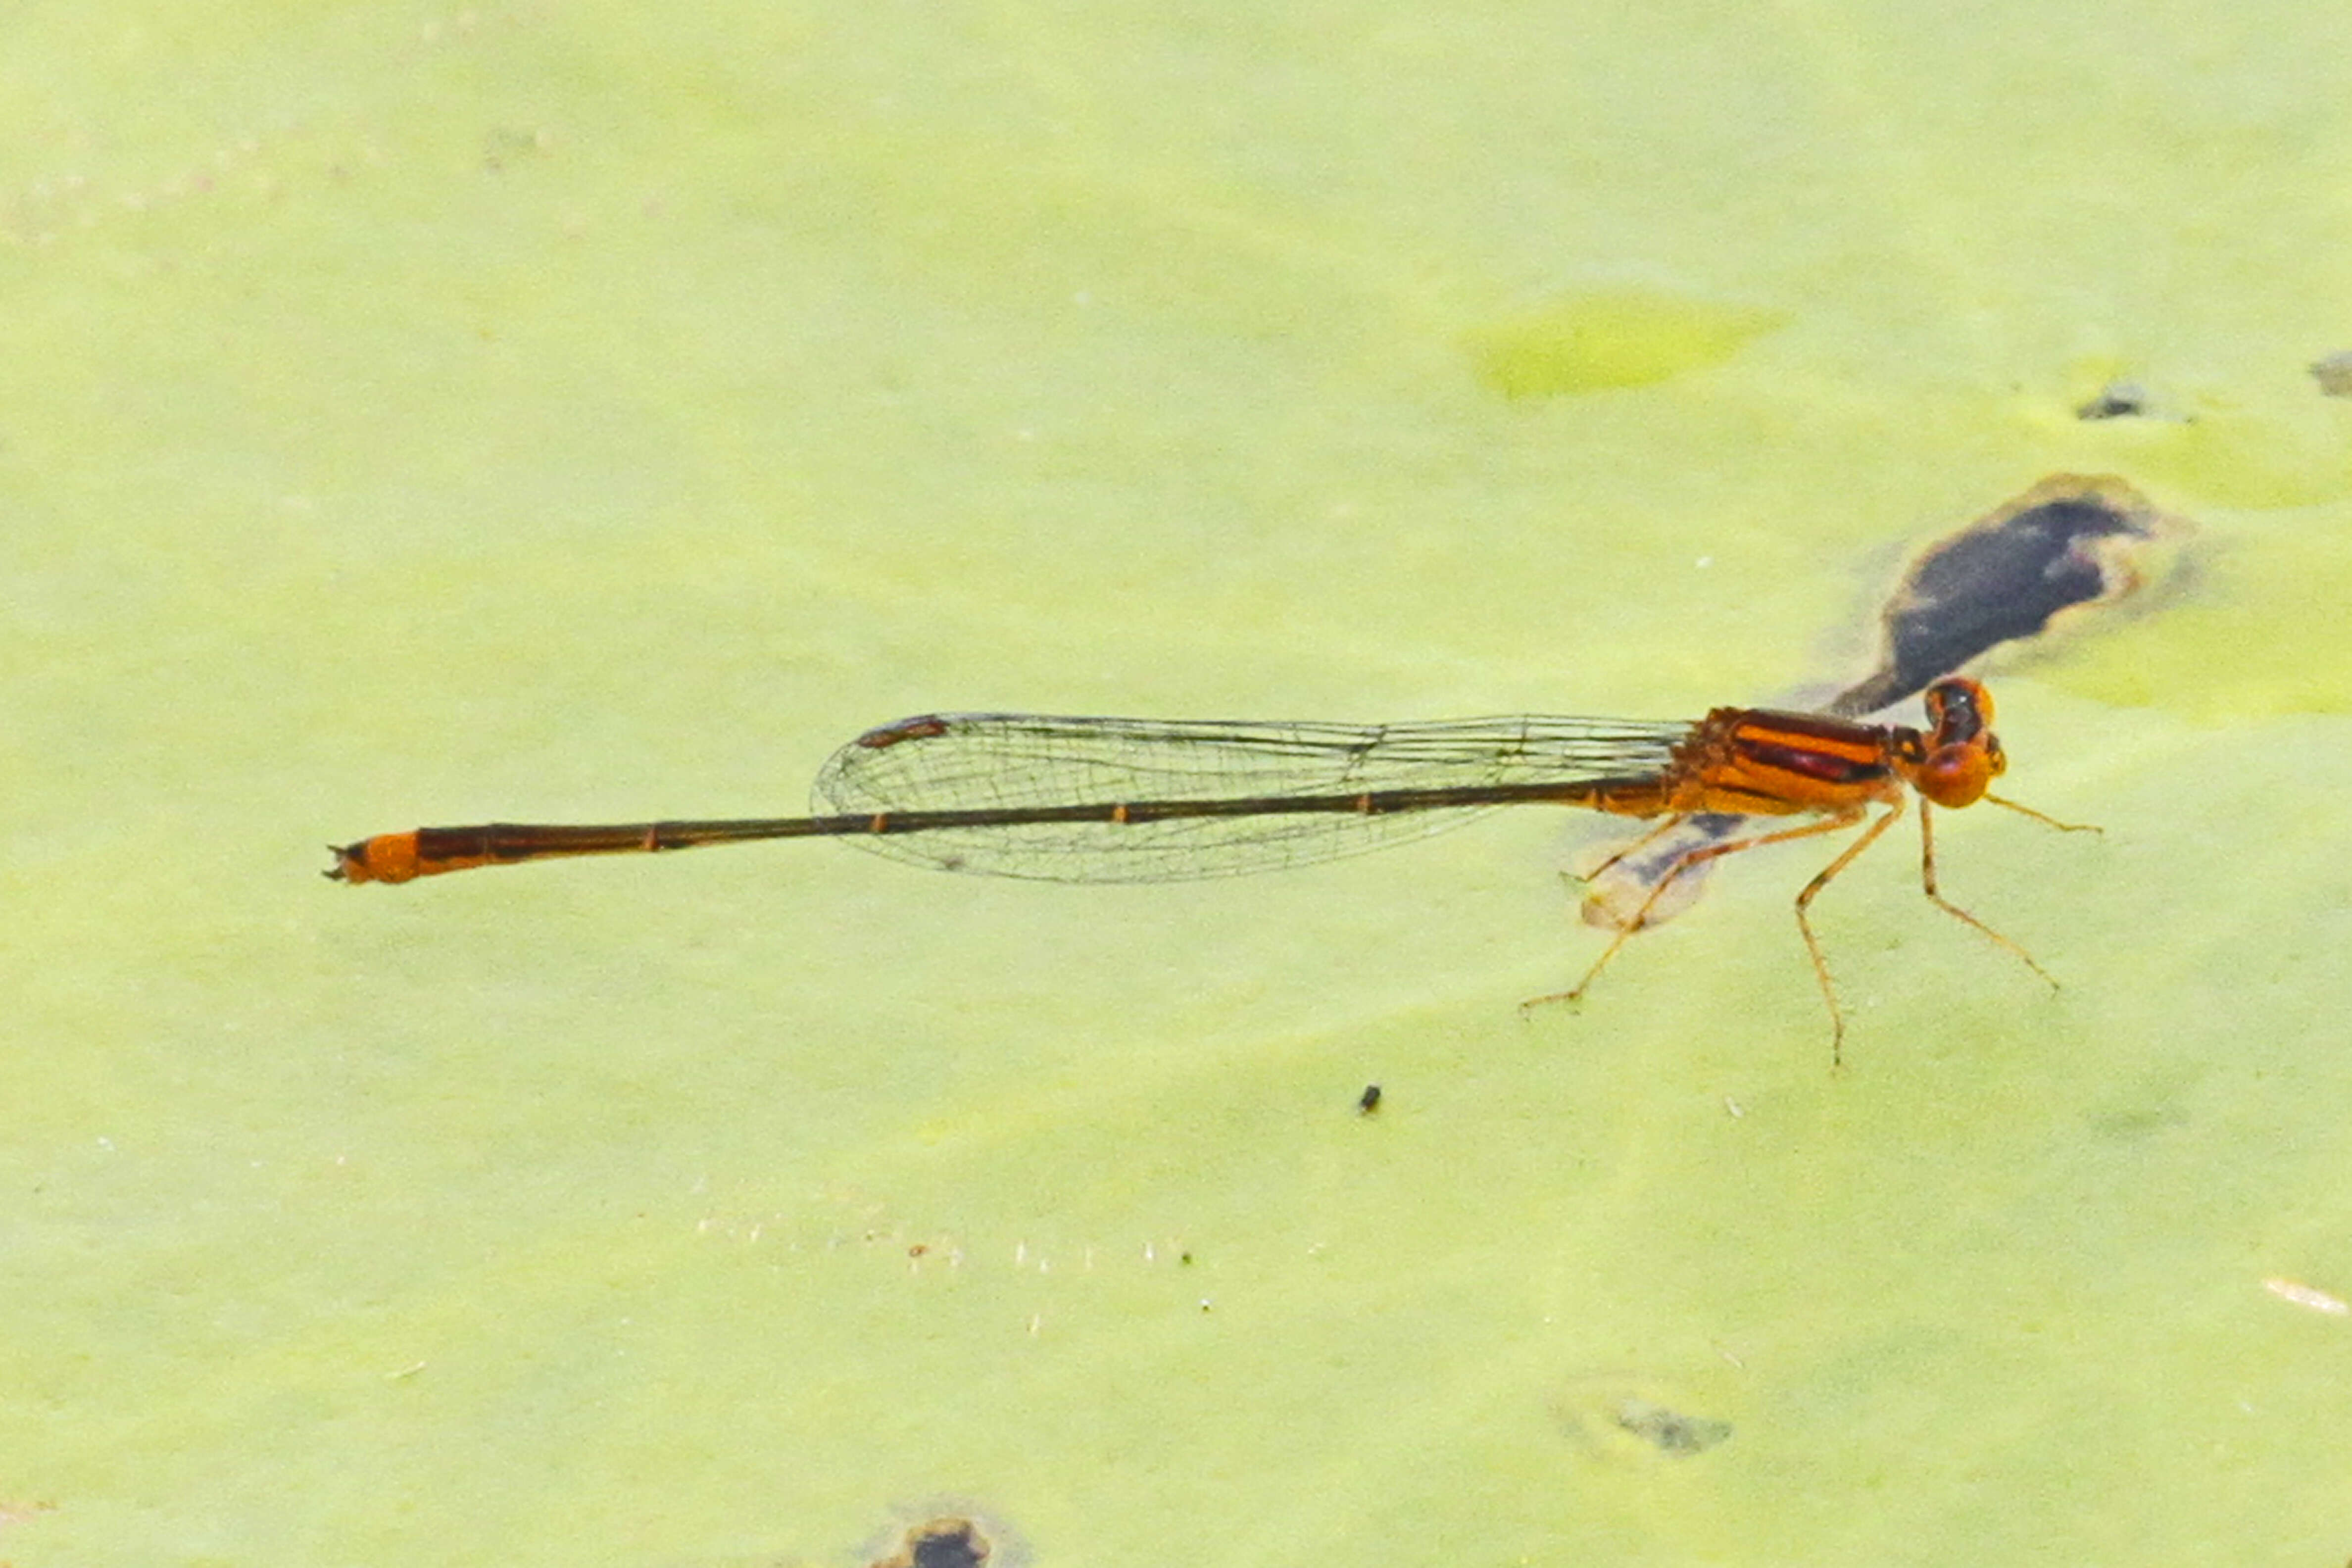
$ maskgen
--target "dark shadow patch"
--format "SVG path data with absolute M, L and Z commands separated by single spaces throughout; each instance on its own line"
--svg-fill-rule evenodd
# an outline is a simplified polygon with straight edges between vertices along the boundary
M 2093 398 L 2075 409 L 2075 416 L 2084 422 L 2150 416 L 2154 411 L 2152 401 L 2145 389 L 2133 382 L 2111 383 Z
M 1688 1405 L 1699 1396 L 1693 1388 L 1668 1385 L 1667 1380 L 1647 1373 L 1627 1371 L 1590 1374 L 1573 1379 L 1557 1395 L 1553 1407 L 1566 1435 L 1592 1460 L 1616 1464 L 1686 1459 L 1723 1445 L 1733 1436 L 1731 1422 L 1689 1412 Z
M 908 1529 L 895 1553 L 875 1561 L 870 1568 L 982 1568 L 989 1560 L 994 1548 L 972 1520 L 958 1516 L 941 1516 Z
M 1728 1440 L 1734 1431 L 1729 1422 L 1689 1415 L 1638 1398 L 1628 1397 L 1619 1400 L 1611 1414 L 1619 1428 L 1670 1456 L 1684 1457 L 1697 1454 Z
M 1865 715 L 1911 696 L 2002 644 L 2044 635 L 2063 615 L 2116 603 L 2141 591 L 2161 572 L 2161 550 L 2187 535 L 2187 524 L 2164 513 L 2118 477 L 2053 476 L 1976 522 L 1927 548 L 1913 562 L 1881 613 L 1884 650 L 1880 670 L 1832 700 L 1826 710 L 1844 716 Z

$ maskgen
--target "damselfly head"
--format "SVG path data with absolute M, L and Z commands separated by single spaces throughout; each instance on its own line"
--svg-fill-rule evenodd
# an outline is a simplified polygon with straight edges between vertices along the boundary
M 1982 797 L 1992 780 L 2005 772 L 2006 757 L 1991 728 L 1993 701 L 1982 685 L 1965 678 L 1948 677 L 1932 683 L 1923 696 L 1932 731 L 1921 740 L 1918 758 L 1910 774 L 1911 784 L 1929 802 L 1950 808 L 1964 807 Z

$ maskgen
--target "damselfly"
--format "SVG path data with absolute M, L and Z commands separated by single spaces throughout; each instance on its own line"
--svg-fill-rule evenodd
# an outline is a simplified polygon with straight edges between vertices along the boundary
M 488 865 L 798 837 L 834 837 L 938 869 L 1068 882 L 1155 882 L 1261 871 L 1339 858 L 1452 826 L 1492 807 L 1528 804 L 1565 805 L 1660 821 L 1613 864 L 1698 813 L 1811 818 L 1801 825 L 1710 841 L 1675 858 L 1575 988 L 1537 1002 L 1579 999 L 1675 881 L 1702 864 L 1769 844 L 1860 827 L 1860 834 L 1797 895 L 1795 915 L 1832 1020 L 1833 1061 L 1841 1050 L 1844 1016 L 1807 911 L 1814 897 L 1920 797 L 1923 888 L 1932 902 L 2013 953 L 2050 984 L 2057 984 L 2021 948 L 1941 896 L 1937 888 L 1931 811 L 1988 800 L 2069 832 L 2077 829 L 1988 792 L 2006 766 L 1988 692 L 1974 680 L 1948 676 L 1926 689 L 1927 729 L 1865 724 L 1831 715 L 1721 707 L 1694 723 L 1527 716 L 1377 725 L 1169 721 L 999 714 L 930 714 L 871 729 L 835 752 L 814 780 L 812 816 L 579 826 L 492 824 L 386 834 L 334 849 L 333 880 L 397 882 Z

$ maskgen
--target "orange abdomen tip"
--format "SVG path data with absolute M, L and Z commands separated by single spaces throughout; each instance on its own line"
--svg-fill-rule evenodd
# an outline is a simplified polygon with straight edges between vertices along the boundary
M 426 872 L 419 859 L 417 833 L 412 832 L 383 835 L 333 849 L 337 865 L 326 874 L 330 879 L 352 883 L 377 882 L 400 883 Z

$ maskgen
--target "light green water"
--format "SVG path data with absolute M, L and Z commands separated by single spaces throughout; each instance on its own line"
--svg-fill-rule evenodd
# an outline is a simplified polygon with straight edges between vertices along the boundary
M 927 1512 L 973 1510 L 1032 1563 L 2300 1564 L 2343 1560 L 2352 1323 L 2266 1293 L 2266 1278 L 2352 1296 L 2351 402 L 2320 397 L 2306 363 L 2352 345 L 2350 13 L 2292 5 L 1647 6 L 521 5 L 18 5 L 0 28 L 0 778 L 6 1131 L 0 1142 L 0 1553 L 16 1564 L 849 1564 Z M 815 845 L 490 872 L 395 889 L 330 887 L 321 844 L 420 823 L 791 811 L 824 752 L 870 722 L 937 707 L 1392 719 L 1531 709 L 1667 717 L 1824 692 L 1867 668 L 1864 626 L 1903 552 L 2058 470 L 2122 473 L 2201 531 L 2162 610 L 1991 669 L 2021 799 L 2107 828 L 2097 841 L 1973 812 L 1938 835 L 1947 888 L 2064 978 L 2059 996 L 1919 900 L 1905 848 L 1874 855 L 1819 906 L 1853 1026 L 1841 1078 L 1785 903 L 1821 858 L 1801 847 L 1728 868 L 1697 911 L 1633 946 L 1581 1009 L 1517 1017 L 1595 951 L 1552 874 L 1561 825 L 1527 814 L 1373 858 L 1250 882 L 1095 890 L 957 880 Z M 1609 1425 L 1629 1397 L 1734 1426 L 1723 1446 L 1673 1458 Z M 2164 417 L 2082 423 L 2073 411 L 2113 380 L 2145 386 Z

